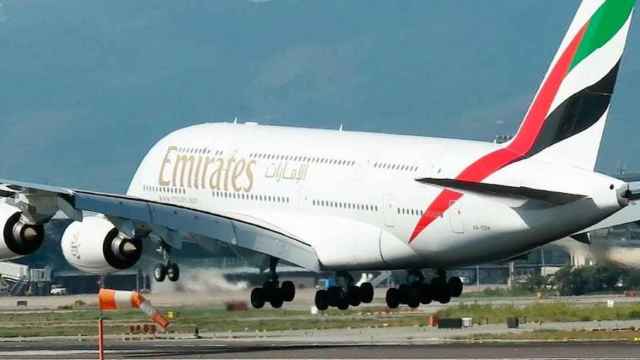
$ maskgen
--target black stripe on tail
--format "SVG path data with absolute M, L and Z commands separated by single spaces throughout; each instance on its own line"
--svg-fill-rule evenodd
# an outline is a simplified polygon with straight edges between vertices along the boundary
M 579 133 L 586 130 L 597 122 L 608 109 L 615 85 L 619 68 L 620 62 L 618 62 L 607 75 L 596 83 L 571 96 L 560 105 L 547 117 L 534 145 L 526 156 L 532 156 L 550 146 Z

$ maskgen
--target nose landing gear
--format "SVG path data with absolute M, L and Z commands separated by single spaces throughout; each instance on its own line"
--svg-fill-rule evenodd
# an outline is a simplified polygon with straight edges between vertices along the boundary
M 170 261 L 169 252 L 169 248 L 163 244 L 159 250 L 163 258 L 163 262 L 158 264 L 154 267 L 153 274 L 154 279 L 158 282 L 163 282 L 165 278 L 172 282 L 178 281 L 180 277 L 180 270 L 178 264 L 174 262 Z

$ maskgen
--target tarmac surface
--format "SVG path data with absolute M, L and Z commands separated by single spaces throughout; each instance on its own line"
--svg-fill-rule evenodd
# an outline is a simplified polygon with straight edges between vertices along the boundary
M 619 295 L 600 295 L 569 297 L 551 297 L 540 299 L 533 297 L 472 297 L 474 288 L 464 290 L 469 292 L 470 296 L 453 299 L 449 304 L 433 303 L 419 308 L 427 313 L 435 312 L 444 308 L 462 303 L 523 306 L 535 303 L 569 303 L 581 305 L 604 303 L 612 298 L 617 303 L 639 302 L 638 298 Z M 162 307 L 179 306 L 202 306 L 221 305 L 229 301 L 247 301 L 250 297 L 250 289 L 237 289 L 208 292 L 197 292 L 186 296 L 183 292 L 157 291 L 147 296 L 154 305 Z M 21 311 L 54 310 L 62 306 L 70 305 L 77 301 L 81 301 L 92 306 L 97 306 L 97 294 L 85 294 L 83 295 L 48 296 L 16 297 L 0 297 L 0 311 L 20 310 Z M 297 289 L 295 301 L 285 305 L 285 309 L 298 310 L 308 310 L 313 303 L 315 289 Z M 363 304 L 360 308 L 385 306 L 385 300 L 386 288 L 377 288 L 372 304 Z M 17 301 L 26 301 L 28 306 L 17 306 Z
M 524 323 L 517 329 L 508 329 L 504 324 L 476 325 L 471 328 L 446 330 L 426 327 L 391 327 L 312 330 L 296 330 L 261 332 L 214 333 L 200 332 L 201 339 L 195 339 L 193 335 L 186 334 L 153 340 L 149 337 L 127 338 L 113 334 L 107 338 L 106 359 L 151 359 L 286 358 L 369 358 L 373 359 L 392 358 L 467 359 L 640 359 L 640 342 L 527 343 L 523 342 L 461 342 L 460 338 L 468 339 L 476 334 L 501 334 L 543 330 L 606 329 L 640 328 L 640 320 L 551 323 Z M 0 359 L 97 359 L 97 345 L 94 337 L 21 338 L 0 339 Z M 417 310 L 426 316 L 445 307 L 461 303 L 526 305 L 536 303 L 562 302 L 580 305 L 604 303 L 612 298 L 617 303 L 637 302 L 638 298 L 629 298 L 622 296 L 587 296 L 574 298 L 459 298 L 446 305 L 431 305 Z M 82 296 L 28 297 L 28 307 L 17 306 L 17 298 L 0 298 L 0 310 L 4 312 L 47 312 L 81 300 L 93 306 L 96 300 L 95 294 Z M 153 304 L 161 306 L 197 306 L 215 304 L 219 305 L 226 301 L 248 298 L 248 290 L 219 292 L 212 295 L 178 296 L 174 293 L 155 293 L 151 296 Z M 309 309 L 314 290 L 305 289 L 299 292 L 296 302 L 287 307 L 299 310 Z M 378 289 L 373 307 L 383 305 L 384 290 Z
M 640 357 L 640 344 L 626 343 L 523 343 L 501 344 L 461 344 L 457 343 L 412 345 L 400 344 L 378 345 L 350 345 L 276 344 L 241 342 L 218 342 L 206 340 L 189 340 L 191 341 L 135 342 L 121 342 L 108 344 L 105 359 L 214 359 L 237 358 L 241 359 L 256 358 L 322 358 L 341 359 L 345 358 L 396 359 L 424 358 L 431 359 L 636 359 Z M 97 354 L 95 343 L 53 342 L 0 343 L 0 359 L 97 359 Z

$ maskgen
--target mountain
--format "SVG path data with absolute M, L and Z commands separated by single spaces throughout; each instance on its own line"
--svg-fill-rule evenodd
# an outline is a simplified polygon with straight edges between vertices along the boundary
M 146 151 L 164 135 L 174 129 L 202 122 L 238 120 L 311 127 L 336 128 L 342 123 L 345 129 L 490 140 L 497 134 L 514 133 L 580 1 L 494 0 L 409 0 L 398 2 L 375 0 L 230 0 L 173 2 L 5 0 L 0 5 L 0 133 L 0 177 L 108 191 L 125 191 L 129 180 Z M 630 136 L 640 130 L 633 104 L 640 78 L 640 51 L 637 46 L 638 32 L 633 27 L 598 167 L 611 172 L 621 161 L 631 168 L 640 168 L 640 162 L 633 155 L 640 152 L 640 145 Z

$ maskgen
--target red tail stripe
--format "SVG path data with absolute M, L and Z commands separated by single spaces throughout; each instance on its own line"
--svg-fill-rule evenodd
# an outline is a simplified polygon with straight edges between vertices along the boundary
M 569 70 L 574 57 L 588 27 L 588 23 L 579 31 L 560 57 L 549 74 L 526 116 L 521 127 L 516 136 L 507 147 L 497 150 L 482 157 L 463 170 L 455 179 L 478 182 L 483 180 L 500 169 L 522 158 L 533 147 L 560 87 Z M 461 197 L 460 193 L 445 188 L 427 208 L 414 229 L 410 238 L 409 244 L 428 226 L 447 210 L 451 205 Z
M 515 138 L 509 145 L 509 149 L 517 153 L 524 155 L 533 147 L 536 138 L 542 128 L 546 117 L 561 85 L 569 70 L 576 52 L 588 28 L 588 22 L 582 28 L 576 35 L 559 59 L 545 82 L 539 94 L 536 98 L 524 121 L 522 126 Z

